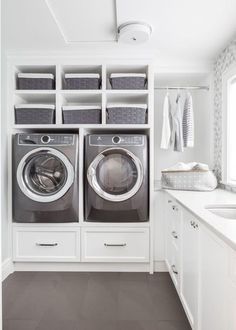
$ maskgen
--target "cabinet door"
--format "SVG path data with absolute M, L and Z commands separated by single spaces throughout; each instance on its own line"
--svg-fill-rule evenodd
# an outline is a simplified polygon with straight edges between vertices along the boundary
M 175 201 L 175 200 L 167 196 L 165 207 L 165 219 L 166 223 L 165 238 L 166 245 L 165 243 L 166 251 L 165 258 L 168 269 L 173 281 L 178 292 L 179 289 L 179 259 L 180 253 L 179 244 L 180 238 L 181 216 L 181 209 L 179 205 Z
M 182 242 L 181 275 L 180 295 L 186 312 L 188 316 L 191 325 L 193 329 L 197 329 L 198 300 L 198 295 L 199 261 L 199 224 L 195 217 L 187 211 L 183 210 Z
M 228 281 L 227 308 L 227 319 L 228 325 L 227 330 L 235 330 L 236 328 L 236 251 L 230 248 L 228 249 L 229 261 L 229 276 Z
M 201 228 L 200 237 L 201 260 L 200 261 L 200 320 L 200 330 L 208 330 L 212 329 L 217 330 L 221 330 L 228 329 L 226 323 L 226 311 L 227 281 L 227 269 L 228 261 L 226 248 L 220 240 L 206 228 Z

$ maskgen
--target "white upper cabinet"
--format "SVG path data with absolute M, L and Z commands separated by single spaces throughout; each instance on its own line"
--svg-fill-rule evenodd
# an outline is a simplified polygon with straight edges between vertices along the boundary
M 197 329 L 198 299 L 198 284 L 199 262 L 199 223 L 193 215 L 187 211 L 188 210 L 183 209 L 182 238 L 181 275 L 181 280 L 180 293 L 184 307 L 187 312 L 191 326 L 195 329 Z

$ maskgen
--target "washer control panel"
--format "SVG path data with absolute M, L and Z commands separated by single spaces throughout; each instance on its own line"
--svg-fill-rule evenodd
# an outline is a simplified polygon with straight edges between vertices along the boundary
M 94 134 L 89 136 L 89 145 L 93 146 L 112 146 L 116 145 L 123 146 L 130 146 L 132 145 L 137 146 L 141 146 L 144 144 L 144 140 L 145 136 L 143 135 L 131 135 L 121 134 L 113 135 L 109 134 L 105 135 L 100 135 Z
M 38 145 L 42 146 L 49 145 L 73 145 L 74 143 L 74 135 L 72 134 L 46 134 L 48 133 L 42 134 L 31 134 L 21 133 L 23 134 L 18 134 L 18 144 L 21 145 Z

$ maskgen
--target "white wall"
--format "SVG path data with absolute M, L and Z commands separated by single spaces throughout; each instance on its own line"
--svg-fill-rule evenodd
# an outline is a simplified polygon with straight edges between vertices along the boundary
M 160 148 L 161 138 L 163 106 L 163 101 L 167 90 L 155 90 L 154 109 L 155 107 L 155 179 L 159 185 L 160 184 L 161 170 L 170 166 L 178 162 L 189 162 L 194 161 L 208 163 L 212 168 L 213 164 L 213 121 L 212 98 L 212 91 L 211 74 L 181 73 L 182 74 L 175 73 L 177 74 L 156 74 L 155 86 L 185 86 L 210 85 L 210 91 L 199 90 L 191 91 L 193 99 L 195 130 L 195 144 L 194 148 L 188 148 L 182 153 L 174 152 L 173 149 L 167 150 L 163 150 Z M 158 190 L 155 194 L 156 201 L 155 206 L 155 215 L 154 258 L 156 261 L 160 261 L 164 260 L 164 214 L 163 209 L 164 193 Z M 176 99 L 177 91 L 170 91 L 172 105 L 174 105 Z M 182 90 L 181 95 L 183 96 L 182 101 L 184 103 L 186 92 Z
M 195 130 L 195 144 L 193 148 L 186 148 L 183 153 L 174 152 L 172 148 L 168 150 L 164 150 L 160 148 L 161 139 L 163 106 L 163 101 L 166 94 L 166 90 L 155 90 L 155 97 L 154 101 L 155 107 L 155 179 L 160 181 L 161 175 L 161 170 L 174 164 L 180 161 L 183 162 L 187 162 L 194 161 L 208 163 L 212 167 L 212 156 L 213 152 L 212 147 L 212 120 L 211 91 L 197 90 L 190 91 L 192 95 L 193 99 Z M 158 77 L 157 75 L 155 86 L 183 86 L 210 85 L 210 79 L 209 75 L 197 76 L 188 73 L 185 78 L 184 74 L 179 75 L 177 74 Z M 177 91 L 173 91 L 169 91 L 171 98 L 171 103 L 174 107 Z M 182 104 L 185 100 L 186 91 L 180 91 L 181 97 Z
M 7 169 L 7 131 L 6 108 L 7 110 L 6 103 L 6 59 L 3 53 L 1 62 L 2 68 L 2 73 L 1 86 L 2 92 L 1 109 L 2 107 L 1 116 L 1 193 L 2 191 L 1 198 L 1 216 L 2 224 L 1 222 L 2 228 L 2 260 L 3 262 L 9 258 L 8 239 L 9 232 L 8 228 L 9 224 L 7 214 L 7 201 L 8 203 L 7 194 L 8 194 L 7 187 L 8 170 Z

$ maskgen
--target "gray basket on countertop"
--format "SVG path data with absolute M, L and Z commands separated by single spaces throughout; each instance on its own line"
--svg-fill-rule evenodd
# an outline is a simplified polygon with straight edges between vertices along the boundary
M 53 74 L 37 73 L 18 73 L 17 77 L 18 81 L 17 88 L 23 90 L 50 90 L 55 89 L 55 83 L 54 76 Z
M 20 105 L 16 105 L 15 108 L 15 123 L 18 124 L 54 124 L 55 122 L 55 105 L 39 104 L 22 104 Z
M 106 111 L 106 120 L 107 124 L 144 124 L 146 123 L 147 113 L 147 105 L 145 104 L 138 104 L 134 105 L 128 104 L 115 104 L 113 105 L 108 105 Z
M 81 74 L 83 73 L 78 73 L 72 74 L 74 73 L 67 73 L 69 74 L 65 74 L 65 89 L 69 89 L 73 90 L 76 89 L 81 90 L 92 89 L 92 90 L 96 89 L 100 89 L 101 82 L 100 75 L 97 73 L 87 73 Z
M 217 186 L 217 180 L 213 172 L 209 170 L 191 170 L 189 171 L 162 171 L 162 175 L 161 180 L 162 184 L 162 188 L 167 189 L 179 190 L 200 191 L 210 191 L 214 190 Z
M 147 81 L 146 74 L 136 73 L 112 73 L 110 76 L 110 82 L 112 89 L 122 89 L 126 90 L 127 89 L 136 90 L 145 89 L 147 84 Z
M 101 108 L 100 106 L 92 105 L 80 105 L 78 106 L 64 106 L 62 107 L 63 119 L 63 123 L 66 124 L 100 124 L 101 122 Z

